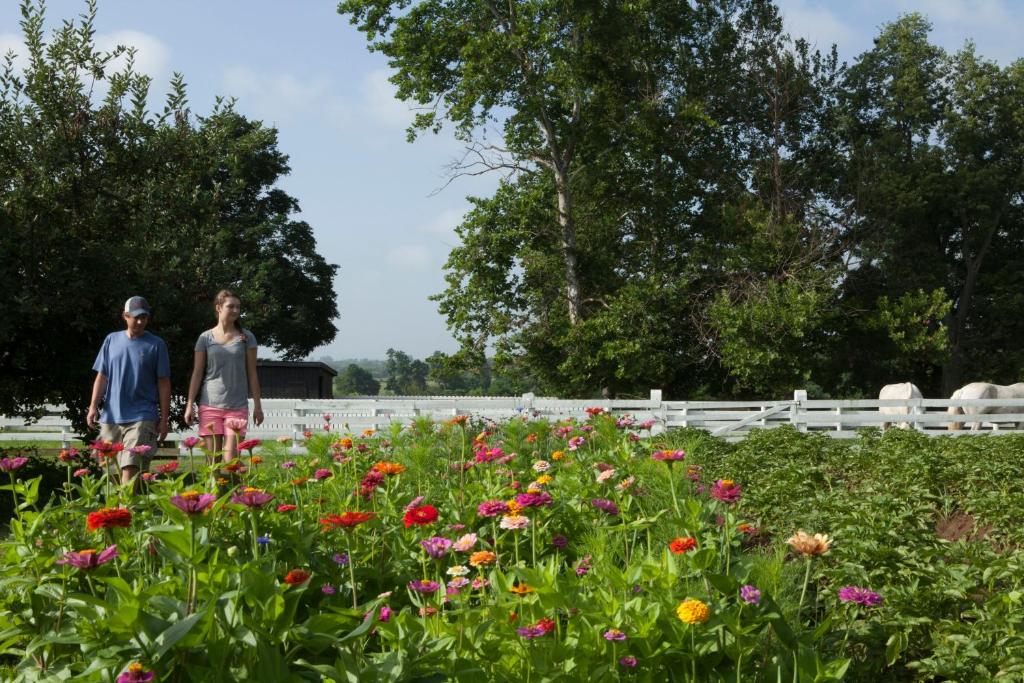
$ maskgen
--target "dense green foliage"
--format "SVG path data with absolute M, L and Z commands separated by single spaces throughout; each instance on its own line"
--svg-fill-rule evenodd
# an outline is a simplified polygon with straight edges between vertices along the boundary
M 928 41 L 929 23 L 915 14 L 883 26 L 874 46 L 847 65 L 785 35 L 775 6 L 765 0 L 702 0 L 698 2 L 459 2 L 455 0 L 344 0 L 339 8 L 391 62 L 399 96 L 426 107 L 410 132 L 436 129 L 447 118 L 468 146 L 467 166 L 456 172 L 503 170 L 507 175 L 493 196 L 475 198 L 447 263 L 447 289 L 436 297 L 463 349 L 457 358 L 472 369 L 492 347 L 500 365 L 537 377 L 544 392 L 593 397 L 602 389 L 637 394 L 658 386 L 679 397 L 776 395 L 807 386 L 820 395 L 874 395 L 883 383 L 912 379 L 929 395 L 946 395 L 962 383 L 981 378 L 1008 384 L 1020 378 L 1024 356 L 1012 341 L 1019 338 L 1024 171 L 1024 61 L 1000 66 L 977 55 L 971 44 L 951 55 Z
M 27 412 L 42 403 L 65 404 L 80 423 L 87 405 L 92 363 L 105 334 L 124 326 L 119 314 L 129 295 L 144 294 L 154 308 L 150 330 L 168 341 L 174 378 L 188 378 L 196 335 L 216 322 L 211 299 L 220 288 L 229 287 L 243 298 L 244 325 L 253 330 L 261 344 L 289 358 L 301 357 L 334 337 L 337 311 L 333 280 L 336 269 L 318 254 L 310 225 L 290 218 L 298 209 L 297 201 L 274 185 L 288 172 L 287 157 L 278 150 L 276 130 L 246 119 L 222 101 L 205 117 L 189 112 L 183 79 L 176 74 L 162 113 L 148 112 L 149 78 L 133 72 L 131 56 L 121 71 L 114 71 L 112 61 L 127 50 L 97 51 L 93 39 L 94 3 L 79 21 L 65 23 L 46 36 L 42 3 L 24 1 L 22 27 L 28 60 L 23 72 L 16 69 L 10 54 L 0 66 L 0 275 L 5 283 L 0 300 L 0 414 Z
M 376 396 L 380 391 L 380 384 L 369 371 L 354 363 L 350 363 L 344 369 L 333 381 L 333 391 L 336 397 L 341 396 L 364 395 Z

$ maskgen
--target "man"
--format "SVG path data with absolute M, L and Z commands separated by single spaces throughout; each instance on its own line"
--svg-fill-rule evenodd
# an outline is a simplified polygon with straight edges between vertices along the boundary
M 159 441 L 166 438 L 169 424 L 170 386 L 169 357 L 165 341 L 145 330 L 150 318 L 150 306 L 144 297 L 134 296 L 126 301 L 123 314 L 127 330 L 110 333 L 105 339 L 93 367 L 96 372 L 86 424 L 93 428 L 100 423 L 100 440 L 124 445 L 124 450 L 117 454 L 122 485 L 132 481 L 141 471 L 147 471 Z M 102 415 L 99 409 L 100 398 L 103 398 Z

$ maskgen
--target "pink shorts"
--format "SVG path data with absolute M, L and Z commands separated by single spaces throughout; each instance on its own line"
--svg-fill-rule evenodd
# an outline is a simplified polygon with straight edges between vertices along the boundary
M 199 426 L 198 435 L 203 436 L 224 435 L 226 426 L 244 437 L 248 421 L 248 408 L 228 409 L 199 405 Z

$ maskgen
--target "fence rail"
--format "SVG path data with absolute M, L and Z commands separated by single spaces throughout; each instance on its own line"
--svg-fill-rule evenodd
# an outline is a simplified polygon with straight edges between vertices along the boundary
M 743 439 L 752 429 L 791 425 L 801 431 L 825 433 L 836 438 L 854 438 L 857 429 L 895 423 L 930 435 L 1024 431 L 1024 399 L 808 400 L 804 391 L 797 391 L 790 400 L 717 401 L 663 401 L 660 390 L 652 390 L 649 399 L 579 400 L 538 397 L 528 394 L 517 397 L 385 397 L 318 400 L 265 399 L 262 403 L 265 417 L 263 425 L 249 429 L 248 436 L 265 440 L 287 435 L 298 440 L 304 431 L 321 429 L 327 414 L 336 428 L 349 432 L 385 428 L 396 422 L 406 424 L 421 416 L 441 420 L 460 415 L 502 420 L 524 415 L 551 420 L 585 417 L 587 407 L 601 407 L 617 415 L 630 415 L 637 421 L 654 420 L 653 434 L 676 428 L 698 428 L 729 440 Z M 51 406 L 40 420 L 31 423 L 19 418 L 0 416 L 0 447 L 6 441 L 45 441 L 66 443 L 77 437 L 70 422 L 61 416 L 62 407 Z M 981 415 L 948 413 L 950 406 L 974 412 L 980 409 L 1001 411 Z M 168 440 L 176 443 L 193 434 L 192 430 L 169 434 Z M 907 414 L 882 414 L 880 408 L 902 408 Z M 949 431 L 950 424 L 963 428 L 958 431 Z

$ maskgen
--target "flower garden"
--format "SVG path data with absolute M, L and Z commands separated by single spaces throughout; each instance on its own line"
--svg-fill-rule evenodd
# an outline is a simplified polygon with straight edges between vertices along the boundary
M 934 439 L 899 430 L 846 443 L 784 429 L 761 432 L 736 445 L 685 430 L 651 438 L 648 425 L 592 409 L 587 421 L 554 423 L 516 419 L 500 425 L 458 418 L 441 424 L 425 418 L 381 433 L 350 434 L 328 420 L 297 455 L 290 441 L 242 442 L 243 458 L 212 466 L 193 441 L 190 456 L 157 466 L 136 495 L 101 476 L 120 444 L 103 445 L 95 454 L 61 452 L 64 487 L 44 501 L 23 457 L 4 457 L 0 466 L 15 512 L 1 547 L 0 671 L 10 680 L 141 681 L 232 680 L 275 681 L 536 681 L 613 680 L 660 681 L 1017 680 L 1024 668 L 1021 512 L 1024 494 L 1018 475 L 1021 437 Z

